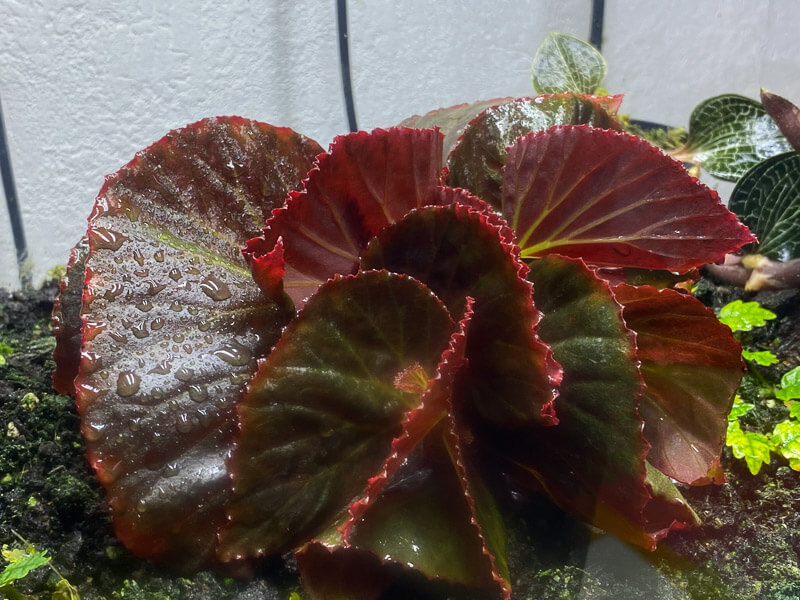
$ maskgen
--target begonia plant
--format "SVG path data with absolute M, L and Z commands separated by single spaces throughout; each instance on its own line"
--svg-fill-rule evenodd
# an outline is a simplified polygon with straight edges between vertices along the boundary
M 231 116 L 207 119 L 168 134 L 107 179 L 94 205 L 85 238 L 74 248 L 56 307 L 56 389 L 76 395 L 90 462 L 108 494 L 117 535 L 132 552 L 182 570 L 216 567 L 244 573 L 256 558 L 295 551 L 305 587 L 313 597 L 378 597 L 399 573 L 414 571 L 433 583 L 507 599 L 512 591 L 499 493 L 544 493 L 562 508 L 632 543 L 649 548 L 670 532 L 698 522 L 673 481 L 696 485 L 724 481 L 719 461 L 729 409 L 742 372 L 740 346 L 712 312 L 681 290 L 654 283 L 720 259 L 755 239 L 709 189 L 688 175 L 682 165 L 639 138 L 617 131 L 614 99 L 560 93 L 491 105 L 468 123 L 445 156 L 441 131 L 400 127 L 338 136 L 328 150 L 290 130 Z M 504 118 L 520 125 L 514 129 L 496 126 Z

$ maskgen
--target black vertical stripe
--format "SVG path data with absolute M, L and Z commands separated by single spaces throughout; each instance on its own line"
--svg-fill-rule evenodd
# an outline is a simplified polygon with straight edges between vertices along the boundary
M 345 104 L 350 131 L 357 131 L 357 125 L 351 79 L 348 36 L 347 9 L 347 4 L 346 0 L 337 0 L 337 18 L 339 42 L 340 67 Z
M 24 290 L 31 286 L 30 274 L 26 266 L 28 253 L 22 217 L 15 186 L 5 128 L 2 107 L 0 102 L 0 177 L 2 177 L 4 192 L 15 248 L 20 284 Z
M 602 47 L 603 28 L 605 1 L 603 0 L 592 0 L 592 7 L 591 29 L 590 38 L 590 43 L 600 51 Z

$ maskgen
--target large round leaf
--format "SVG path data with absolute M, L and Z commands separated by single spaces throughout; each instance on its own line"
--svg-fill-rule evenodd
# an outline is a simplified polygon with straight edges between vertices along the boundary
M 538 94 L 558 93 L 567 91 L 582 94 L 593 94 L 602 83 L 607 73 L 607 64 L 600 52 L 592 45 L 576 37 L 567 34 L 552 32 L 547 36 L 535 55 L 532 66 L 532 80 L 534 88 Z
M 225 465 L 236 423 L 234 407 L 255 367 L 257 357 L 268 352 L 290 315 L 282 306 L 264 297 L 252 280 L 239 248 L 260 228 L 270 211 L 281 204 L 289 190 L 300 183 L 320 149 L 316 143 L 288 130 L 233 117 L 205 120 L 173 132 L 140 153 L 129 164 L 107 180 L 95 204 L 88 231 L 89 248 L 82 313 L 82 352 L 76 390 L 89 459 L 109 495 L 117 535 L 134 553 L 163 561 L 176 568 L 193 568 L 213 562 L 217 527 L 222 523 L 229 486 Z
M 541 256 L 553 253 L 581 258 L 591 265 L 658 269 L 681 272 L 718 260 L 755 238 L 720 202 L 717 194 L 688 175 L 682 165 L 641 139 L 630 135 L 583 126 L 562 126 L 519 138 L 509 150 L 503 182 L 502 214 L 516 232 L 523 257 Z
M 576 124 L 587 124 L 602 128 L 620 129 L 613 116 L 620 98 L 600 98 L 564 93 L 519 99 L 492 107 L 482 112 L 469 123 L 448 157 L 449 175 L 446 183 L 453 187 L 462 187 L 496 207 L 500 207 L 502 171 L 506 161 L 507 148 L 520 136 L 533 132 L 541 131 L 555 125 Z
M 422 284 L 407 277 L 376 271 L 332 280 L 312 296 L 251 381 L 248 394 L 238 406 L 241 425 L 230 467 L 235 492 L 227 508 L 230 524 L 221 533 L 221 557 L 226 560 L 277 553 L 301 545 L 326 528 L 354 499 L 390 454 L 392 441 L 400 432 L 403 415 L 418 405 L 420 395 L 395 386 L 397 375 L 416 367 L 431 377 L 454 327 L 446 308 Z
M 754 231 L 759 241 L 757 248 L 758 252 L 774 260 L 786 261 L 800 257 L 800 155 L 795 152 L 790 152 L 762 161 L 745 174 L 733 190 L 729 204 L 730 209 L 735 212 L 744 223 Z

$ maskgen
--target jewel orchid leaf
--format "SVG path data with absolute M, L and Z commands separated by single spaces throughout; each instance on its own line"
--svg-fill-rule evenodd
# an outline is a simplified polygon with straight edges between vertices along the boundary
M 729 206 L 739 217 L 758 237 L 758 244 L 751 249 L 774 260 L 783 261 L 800 258 L 800 154 L 793 151 L 769 158 L 759 163 L 742 176 L 731 194 Z
M 244 252 L 250 261 L 274 250 L 279 238 L 283 239 L 284 264 L 283 287 L 298 307 L 323 283 L 336 274 L 351 274 L 356 271 L 360 252 L 372 236 L 410 211 L 430 203 L 430 196 L 440 179 L 442 142 L 440 134 L 434 130 L 395 128 L 388 130 L 376 130 L 371 133 L 360 132 L 338 137 L 333 142 L 329 153 L 321 156 L 316 167 L 304 183 L 302 192 L 294 192 L 285 206 L 275 211 L 267 223 L 262 237 L 251 240 Z
M 567 91 L 579 94 L 594 94 L 605 78 L 607 71 L 607 64 L 601 53 L 592 45 L 572 35 L 554 32 L 549 34 L 537 51 L 532 64 L 532 84 L 538 94 L 558 93 Z
M 796 152 L 800 152 L 800 109 L 791 102 L 784 98 L 778 95 L 762 89 L 760 95 L 761 102 L 767 112 L 777 125 L 783 135 Z
M 790 151 L 791 147 L 761 103 L 746 97 L 734 94 L 724 94 L 707 99 L 696 106 L 690 117 L 688 138 L 684 147 L 672 154 L 678 160 L 697 163 L 712 175 L 724 180 L 737 181 L 745 172 L 766 158 Z
M 625 134 L 584 126 L 563 126 L 524 136 L 516 141 L 510 149 L 503 179 L 502 215 L 517 233 L 522 257 L 527 258 L 555 253 L 580 258 L 595 266 L 634 267 L 682 272 L 722 258 L 755 238 L 720 202 L 717 194 L 690 177 L 682 166 L 642 139 Z
M 76 391 L 89 460 L 108 493 L 117 535 L 136 554 L 163 561 L 183 570 L 214 563 L 217 529 L 225 519 L 223 507 L 230 492 L 225 462 L 231 448 L 235 426 L 235 405 L 255 367 L 255 357 L 267 353 L 291 315 L 280 298 L 266 299 L 252 280 L 239 248 L 254 234 L 271 210 L 282 203 L 290 186 L 298 186 L 320 148 L 316 143 L 290 131 L 235 117 L 204 120 L 172 133 L 140 153 L 131 162 L 105 181 L 90 218 L 81 315 L 82 345 Z
M 601 98 L 565 93 L 560 93 L 528 98 L 523 98 L 488 108 L 468 123 L 448 158 L 449 173 L 447 183 L 453 187 L 462 187 L 496 207 L 500 207 L 501 199 L 502 170 L 506 162 L 507 148 L 519 137 L 527 133 L 541 131 L 555 125 L 586 124 L 601 128 L 620 129 L 613 116 L 620 101 L 621 97 Z
M 419 405 L 419 395 L 396 387 L 396 376 L 412 366 L 431 376 L 454 328 L 445 306 L 417 281 L 384 272 L 367 272 L 358 275 L 336 279 L 320 288 L 288 328 L 270 355 L 262 362 L 238 408 L 241 424 L 230 466 L 234 493 L 228 507 L 229 524 L 221 533 L 221 557 L 225 560 L 273 554 L 297 547 L 329 526 L 389 455 L 392 441 L 399 433 L 404 414 Z
M 686 483 L 725 483 L 718 458 L 725 441 L 726 417 L 730 410 L 735 392 L 743 373 L 743 365 L 739 356 L 741 348 L 726 326 L 717 321 L 712 311 L 691 296 L 669 289 L 658 290 L 648 286 L 619 285 L 613 288 L 614 298 L 623 305 L 623 317 L 627 326 L 636 332 L 637 356 L 646 386 L 639 411 L 645 422 L 644 434 L 651 446 L 648 456 L 649 463 L 671 478 Z

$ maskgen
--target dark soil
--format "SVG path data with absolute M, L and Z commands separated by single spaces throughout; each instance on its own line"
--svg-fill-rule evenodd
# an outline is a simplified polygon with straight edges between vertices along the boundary
M 245 599 L 278 598 L 285 600 L 300 589 L 291 561 L 273 560 L 253 580 L 243 581 L 208 573 L 180 577 L 129 555 L 114 537 L 103 493 L 85 460 L 83 444 L 72 398 L 53 393 L 49 377 L 54 365 L 50 357 L 54 344 L 48 319 L 57 287 L 52 283 L 30 294 L 0 292 L 0 445 L 0 544 L 20 545 L 14 531 L 40 550 L 47 549 L 58 572 L 78 589 L 82 599 Z M 755 477 L 726 450 L 722 459 L 729 484 L 683 490 L 704 523 L 693 531 L 671 534 L 653 554 L 633 549 L 574 520 L 538 497 L 516 507 L 509 524 L 509 546 L 515 598 L 547 599 L 764 600 L 800 599 L 800 473 L 791 470 L 783 459 L 776 458 Z M 762 373 L 775 382 L 782 373 L 800 363 L 800 298 L 796 291 L 759 296 L 761 303 L 779 314 L 779 319 L 746 338 L 745 342 L 777 353 L 782 363 Z M 759 390 L 745 388 L 746 400 L 757 403 L 744 425 L 765 430 L 786 417 L 785 406 L 756 397 Z M 17 590 L 31 598 L 51 598 L 59 577 L 49 568 L 38 568 L 16 584 Z M 698 295 L 707 303 L 720 305 L 734 298 L 737 292 L 703 282 Z

